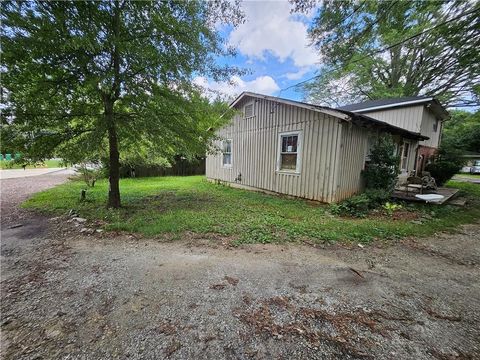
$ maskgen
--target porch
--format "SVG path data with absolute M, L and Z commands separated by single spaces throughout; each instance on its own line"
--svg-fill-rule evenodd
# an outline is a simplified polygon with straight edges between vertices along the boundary
M 426 201 L 416 197 L 415 195 L 420 194 L 419 190 L 411 187 L 411 186 L 400 186 L 396 188 L 391 198 L 407 201 L 420 202 L 424 202 Z M 459 191 L 459 189 L 449 188 L 443 187 L 439 187 L 435 190 L 424 190 L 421 194 L 433 194 L 442 195 L 443 199 L 431 203 L 439 205 L 443 204 L 454 198 Z

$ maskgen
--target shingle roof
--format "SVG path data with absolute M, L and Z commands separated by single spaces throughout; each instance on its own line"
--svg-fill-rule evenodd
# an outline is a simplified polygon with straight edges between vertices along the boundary
M 423 96 L 414 96 L 410 97 L 392 98 L 385 99 L 373 100 L 342 106 L 337 108 L 338 110 L 355 111 L 360 111 L 370 109 L 379 108 L 377 107 L 387 108 L 407 105 L 411 103 L 419 104 L 428 102 L 433 100 L 433 97 Z

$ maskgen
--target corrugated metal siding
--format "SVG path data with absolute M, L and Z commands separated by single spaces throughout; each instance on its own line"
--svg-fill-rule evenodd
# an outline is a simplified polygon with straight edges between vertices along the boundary
M 433 113 L 426 108 L 424 108 L 422 116 L 421 134 L 429 137 L 429 140 L 421 141 L 419 145 L 431 147 L 438 148 L 440 141 L 440 137 L 442 125 L 441 121 L 438 121 L 437 131 L 432 130 L 436 121 L 437 123 L 437 119 Z
M 368 136 L 374 136 L 372 132 L 364 128 L 361 128 L 350 123 L 343 123 L 340 159 L 340 163 L 336 196 L 336 201 L 340 201 L 360 192 L 363 188 L 361 173 L 363 169 L 368 148 Z
M 399 108 L 388 109 L 376 111 L 368 112 L 363 112 L 361 113 L 371 117 L 405 129 L 410 131 L 419 133 L 421 130 L 421 126 L 423 115 L 424 105 L 420 105 L 418 106 L 411 106 Z
M 365 164 L 369 143 L 369 138 L 373 139 L 380 135 L 376 130 L 357 127 L 349 123 L 344 123 L 342 126 L 342 143 L 340 155 L 340 164 L 337 184 L 336 201 L 340 201 L 349 197 L 362 191 L 364 187 L 364 183 L 361 174 Z M 414 168 L 416 157 L 416 150 L 419 142 L 415 140 L 403 139 L 399 136 L 395 136 L 394 141 L 401 145 L 402 141 L 410 144 L 410 149 L 407 162 L 408 166 L 407 171 L 399 175 L 403 182 Z
M 262 99 L 252 99 L 247 97 L 235 106 L 242 111 L 244 105 L 250 101 L 255 101 L 254 111 L 255 116 L 245 120 L 242 114 L 236 115 L 231 124 L 219 131 L 218 135 L 223 138 L 232 139 L 232 168 L 222 167 L 222 154 L 207 155 L 206 168 L 207 178 L 231 182 L 241 173 L 242 179 L 240 184 L 260 189 L 326 202 L 331 202 L 335 200 L 336 185 L 339 162 L 341 131 L 340 120 L 331 116 L 306 109 Z M 301 165 L 300 174 L 285 173 L 276 171 L 278 155 L 279 133 L 291 131 L 301 131 L 302 140 Z

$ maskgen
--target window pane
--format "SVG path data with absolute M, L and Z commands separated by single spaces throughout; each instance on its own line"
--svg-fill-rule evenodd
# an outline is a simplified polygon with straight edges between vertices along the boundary
M 296 136 L 291 136 L 289 140 L 289 146 L 291 146 L 290 150 L 292 150 L 288 152 L 297 152 L 297 142 L 298 136 L 294 135 Z
M 286 152 L 287 150 L 287 136 L 282 136 L 282 147 L 281 152 Z
M 231 154 L 224 154 L 223 157 L 223 165 L 231 165 Z
M 231 140 L 225 140 L 223 143 L 223 152 L 226 153 L 231 153 Z
M 283 170 L 296 170 L 297 156 L 296 154 L 282 154 L 281 157 L 281 164 L 280 169 Z
M 289 153 L 296 153 L 297 151 L 298 136 L 297 135 L 293 135 L 291 136 L 282 136 L 282 147 L 281 152 L 284 153 L 288 152 Z

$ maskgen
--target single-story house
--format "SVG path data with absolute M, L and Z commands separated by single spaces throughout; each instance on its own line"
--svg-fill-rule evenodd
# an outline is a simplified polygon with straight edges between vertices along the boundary
M 224 183 L 243 188 L 289 195 L 328 203 L 340 201 L 362 191 L 363 185 L 361 173 L 369 159 L 369 152 L 376 136 L 386 133 L 392 134 L 397 145 L 397 153 L 401 155 L 401 166 L 407 172 L 413 170 L 415 163 L 415 152 L 406 150 L 418 147 L 418 142 L 429 139 L 417 132 L 409 131 L 363 114 L 248 92 L 244 92 L 231 103 L 231 107 L 239 110 L 230 123 L 217 132 L 218 138 L 215 147 L 221 151 L 213 151 L 206 157 L 206 173 L 207 179 Z

